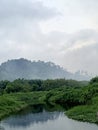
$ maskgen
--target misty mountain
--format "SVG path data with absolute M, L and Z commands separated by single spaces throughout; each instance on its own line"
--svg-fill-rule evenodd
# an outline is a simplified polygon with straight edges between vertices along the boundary
M 80 74 L 80 72 L 74 73 L 74 74 L 70 72 L 69 72 L 58 65 L 55 65 L 55 64 L 51 62 L 37 61 L 33 61 L 33 62 L 22 58 L 20 59 L 8 60 L 8 61 L 1 64 L 0 67 L 0 80 L 11 80 L 11 81 L 19 78 L 30 79 L 51 79 L 62 78 L 71 79 L 84 80 L 88 80 L 90 77 L 88 75 L 84 74 Z

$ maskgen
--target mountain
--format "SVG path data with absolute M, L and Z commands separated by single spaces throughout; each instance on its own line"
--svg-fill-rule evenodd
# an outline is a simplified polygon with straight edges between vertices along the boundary
M 0 67 L 0 80 L 9 80 L 11 81 L 19 78 L 30 79 L 51 79 L 62 78 L 71 79 L 84 80 L 88 80 L 89 78 L 89 76 L 87 75 L 83 75 L 79 73 L 74 73 L 74 74 L 70 72 L 69 72 L 58 65 L 53 64 L 55 63 L 50 62 L 38 61 L 34 61 L 32 62 L 26 59 L 21 58 L 21 59 L 8 60 L 8 61 L 1 64 Z

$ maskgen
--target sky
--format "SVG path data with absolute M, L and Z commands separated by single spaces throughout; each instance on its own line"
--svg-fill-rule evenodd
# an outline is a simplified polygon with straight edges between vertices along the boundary
M 25 58 L 33 61 L 34 60 L 51 61 L 56 64 L 60 65 L 70 71 L 74 72 L 79 70 L 83 70 L 89 73 L 94 75 L 98 75 L 98 0 L 0 0 L 0 63 L 9 60 L 7 59 L 12 59 Z

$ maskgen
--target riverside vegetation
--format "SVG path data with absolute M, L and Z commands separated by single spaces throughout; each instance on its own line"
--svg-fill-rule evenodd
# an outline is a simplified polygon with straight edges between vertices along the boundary
M 17 112 L 24 109 L 29 106 L 35 107 L 33 106 L 36 105 L 40 105 L 51 104 L 51 105 L 56 107 L 58 105 L 62 106 L 65 110 L 65 114 L 70 118 L 77 120 L 90 122 L 94 123 L 98 123 L 98 77 L 96 77 L 92 79 L 91 78 L 90 82 L 85 81 L 65 80 L 65 79 L 45 80 L 30 80 L 18 79 L 12 82 L 8 81 L 0 81 L 0 120 L 6 116 Z

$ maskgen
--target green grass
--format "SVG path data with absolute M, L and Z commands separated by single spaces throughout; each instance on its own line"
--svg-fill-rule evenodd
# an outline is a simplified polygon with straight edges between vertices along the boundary
M 70 109 L 66 112 L 66 115 L 70 118 L 77 120 L 78 120 L 86 122 L 97 123 L 98 125 L 98 113 L 97 115 L 98 111 L 98 96 L 97 96 L 93 98 L 92 99 L 92 103 L 88 105 L 81 106 L 77 106 Z
M 0 120 L 5 117 L 9 115 L 17 112 L 31 105 L 36 104 L 44 104 L 44 103 L 46 92 L 35 92 L 33 93 L 20 93 L 14 94 L 16 93 L 12 94 L 5 94 L 1 96 L 0 97 Z

